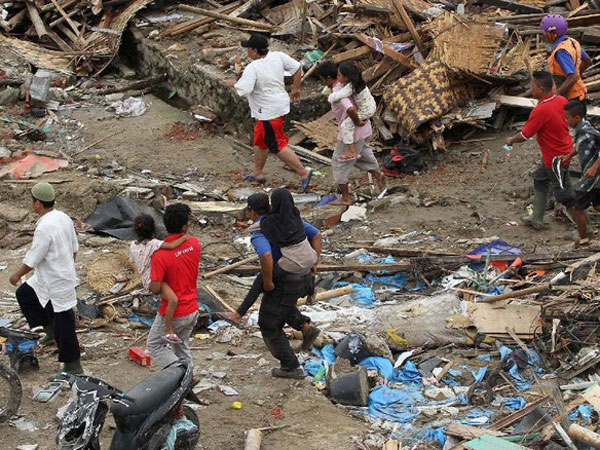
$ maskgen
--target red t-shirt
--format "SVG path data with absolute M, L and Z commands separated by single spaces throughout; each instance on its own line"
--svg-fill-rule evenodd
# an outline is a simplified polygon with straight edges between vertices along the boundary
M 160 249 L 153 254 L 152 260 L 151 281 L 155 281 L 166 282 L 173 290 L 178 298 L 178 303 L 173 317 L 180 317 L 188 315 L 194 312 L 198 309 L 197 302 L 197 280 L 201 251 L 200 245 L 196 239 L 192 237 L 177 248 L 172 250 Z M 163 298 L 159 310 L 159 314 L 164 316 L 166 309 L 167 303 Z M 164 241 L 171 242 L 182 236 L 182 234 L 169 236 Z
M 542 160 L 545 167 L 552 168 L 552 158 L 568 154 L 573 150 L 573 144 L 564 115 L 564 106 L 568 101 L 565 97 L 557 95 L 551 95 L 540 100 L 537 105 L 530 114 L 529 118 L 523 128 L 521 134 L 525 139 L 529 140 L 535 135 L 542 154 Z

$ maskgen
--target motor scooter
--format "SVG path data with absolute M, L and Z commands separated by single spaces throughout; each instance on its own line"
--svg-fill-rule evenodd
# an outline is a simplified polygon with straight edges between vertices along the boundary
M 110 450 L 193 450 L 199 439 L 199 422 L 195 411 L 188 405 L 184 404 L 185 399 L 199 404 L 200 402 L 192 391 L 192 367 L 183 360 L 179 360 L 143 380 L 125 393 L 98 378 L 63 373 L 62 377 L 70 383 L 72 388 L 72 399 L 59 413 L 59 423 L 56 434 L 56 441 L 58 450 L 101 450 L 99 438 L 109 407 L 117 424 L 110 446 Z

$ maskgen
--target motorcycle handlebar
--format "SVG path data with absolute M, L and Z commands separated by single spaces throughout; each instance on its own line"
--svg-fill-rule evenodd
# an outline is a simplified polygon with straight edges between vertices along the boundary
M 107 394 L 112 398 L 120 400 L 125 400 L 131 403 L 135 403 L 136 400 L 128 396 L 123 392 L 116 388 L 106 383 L 103 386 L 99 380 L 92 379 L 89 377 L 81 376 L 70 374 L 66 372 L 61 372 L 61 377 L 73 383 L 80 379 L 84 381 L 96 385 L 99 391 L 101 389 L 107 391 Z

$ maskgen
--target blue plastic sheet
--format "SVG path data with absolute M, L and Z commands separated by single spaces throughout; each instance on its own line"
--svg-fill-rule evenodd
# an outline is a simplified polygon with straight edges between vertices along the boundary
M 308 374 L 314 377 L 319 371 L 323 366 L 323 364 L 321 360 L 316 360 L 318 359 L 311 358 L 303 363 L 304 369 Z
M 460 423 L 467 424 L 477 426 L 481 426 L 486 424 L 490 421 L 493 411 L 486 408 L 477 407 L 470 410 L 466 413 L 466 418 L 458 422 Z M 488 418 L 485 423 L 481 423 L 475 419 L 479 419 L 482 417 Z
M 33 353 L 37 342 L 36 340 L 23 339 L 18 342 L 18 348 L 21 353 Z M 6 349 L 8 353 L 12 353 L 13 351 L 13 345 L 7 341 L 6 345 Z
M 387 420 L 400 423 L 406 423 L 411 421 L 416 417 L 418 413 L 413 407 L 417 402 L 425 400 L 417 389 L 404 388 L 400 389 L 393 389 L 386 385 L 382 385 L 373 389 L 369 395 L 368 408 L 368 412 L 371 417 Z
M 527 380 L 522 377 L 518 370 L 518 368 L 516 364 L 514 364 L 509 370 L 508 372 L 511 376 L 513 379 L 515 385 L 518 389 L 522 391 L 527 390 L 530 388 L 530 384 Z
M 446 441 L 446 437 L 445 433 L 446 427 L 441 427 L 439 428 L 425 428 L 420 432 L 416 434 L 417 438 L 423 441 L 432 442 L 434 441 L 439 443 L 443 449 Z
M 373 285 L 376 283 L 401 289 L 405 289 L 408 279 L 407 274 L 403 272 L 400 272 L 390 276 L 376 276 L 369 273 L 364 279 Z
M 130 314 L 125 317 L 129 320 L 129 321 L 142 323 L 148 326 L 149 327 L 151 327 L 153 323 L 154 317 L 152 319 L 144 318 L 141 317 L 134 314 Z
M 354 288 L 354 292 L 351 296 L 351 299 L 356 301 L 359 306 L 366 308 L 370 308 L 375 306 L 377 302 L 374 291 L 373 291 L 372 287 L 366 285 L 355 283 L 350 283 L 343 282 L 335 284 L 334 288 L 341 287 L 351 284 Z
M 500 351 L 500 355 L 501 361 L 504 361 L 506 358 L 512 351 L 511 349 L 505 346 L 502 346 L 499 351 Z
M 569 420 L 574 421 L 581 417 L 581 422 L 583 426 L 589 423 L 591 419 L 591 416 L 594 410 L 592 406 L 588 404 L 582 404 L 569 414 Z
M 527 403 L 525 399 L 522 397 L 507 397 L 502 400 L 502 404 L 505 408 L 513 410 L 519 410 L 525 407 Z
M 314 346 L 311 351 L 318 358 L 311 358 L 304 362 L 303 365 L 306 372 L 313 376 L 317 374 L 321 368 L 325 366 L 325 360 L 329 366 L 334 363 L 336 359 L 334 352 L 334 346 L 331 344 L 326 344 L 322 349 L 318 349 Z
M 396 262 L 395 258 L 393 256 L 389 255 L 385 257 L 381 258 L 375 258 L 369 254 L 362 254 L 357 256 L 357 258 L 360 262 L 365 263 L 374 263 L 372 262 L 383 264 L 392 264 Z
M 360 361 L 358 365 L 367 367 L 370 371 L 374 369 L 378 371 L 381 376 L 387 380 L 392 380 L 394 376 L 394 369 L 392 364 L 389 359 L 381 357 L 370 357 Z
M 391 381 L 406 383 L 422 383 L 422 375 L 414 363 L 410 361 L 406 361 L 402 367 L 396 370 L 395 370 L 393 378 Z
M 491 355 L 479 355 L 476 359 L 484 361 L 491 362 L 492 360 L 492 359 Z

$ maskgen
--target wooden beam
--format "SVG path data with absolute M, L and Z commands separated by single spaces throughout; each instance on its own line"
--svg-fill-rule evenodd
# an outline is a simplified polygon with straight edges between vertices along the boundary
M 361 33 L 358 33 L 354 36 L 359 40 L 370 47 L 372 49 L 379 52 L 392 59 L 404 65 L 410 69 L 415 69 L 418 65 L 412 60 L 408 58 L 401 53 L 393 49 L 387 44 L 386 44 L 381 41 L 371 37 L 365 35 Z
M 544 13 L 544 9 L 522 3 L 518 3 L 507 0 L 477 0 L 477 3 L 501 8 L 507 10 L 515 12 L 527 14 Z
M 321 273 L 328 272 L 365 272 L 388 271 L 399 272 L 408 270 L 412 270 L 413 264 L 398 264 L 394 263 L 392 264 L 350 264 L 328 265 L 324 264 L 317 267 L 317 272 Z M 241 266 L 233 269 L 229 273 L 240 274 L 257 274 L 260 270 L 260 266 Z
M 532 403 L 518 411 L 492 424 L 488 429 L 495 431 L 499 431 L 515 423 L 549 400 L 549 396 L 545 396 Z
M 334 63 L 338 64 L 344 61 L 356 59 L 362 56 L 366 55 L 370 53 L 371 49 L 368 45 L 364 45 L 359 47 L 336 54 L 331 59 Z M 411 37 L 410 33 L 403 33 L 403 34 L 386 39 L 382 40 L 382 42 L 387 43 L 398 43 L 408 41 Z
M 220 268 L 206 273 L 201 276 L 206 279 L 218 274 L 227 273 L 231 271 L 231 270 L 235 268 L 258 260 L 258 255 L 253 255 L 253 256 L 243 259 L 239 261 Z
M 504 95 L 500 95 L 493 98 L 497 101 L 502 105 L 521 107 L 531 109 L 537 106 L 537 100 L 530 98 Z M 600 107 L 588 107 L 587 112 L 588 116 L 596 117 L 600 117 Z
M 228 15 L 191 6 L 183 4 L 178 5 L 179 9 L 214 18 L 218 20 L 221 20 L 236 24 L 253 28 L 268 30 L 272 30 L 275 28 L 271 25 L 264 23 L 237 17 L 232 17 Z
M 203 18 L 194 20 L 178 26 L 165 30 L 161 35 L 165 37 L 170 36 L 175 36 L 189 32 L 202 26 L 207 25 L 217 20 L 212 17 L 203 17 Z M 228 6 L 222 8 L 216 11 L 221 13 L 228 14 L 235 10 L 238 5 L 238 1 L 233 5 Z
M 41 41 L 48 41 L 49 37 L 46 27 L 41 17 L 39 12 L 32 2 L 27 1 L 26 6 L 30 19 L 34 27 L 35 31 Z
M 417 30 L 416 29 L 414 23 L 410 17 L 403 4 L 400 0 L 393 0 L 394 6 L 398 14 L 404 23 L 412 37 L 418 49 L 425 58 L 426 53 L 426 49 Z

